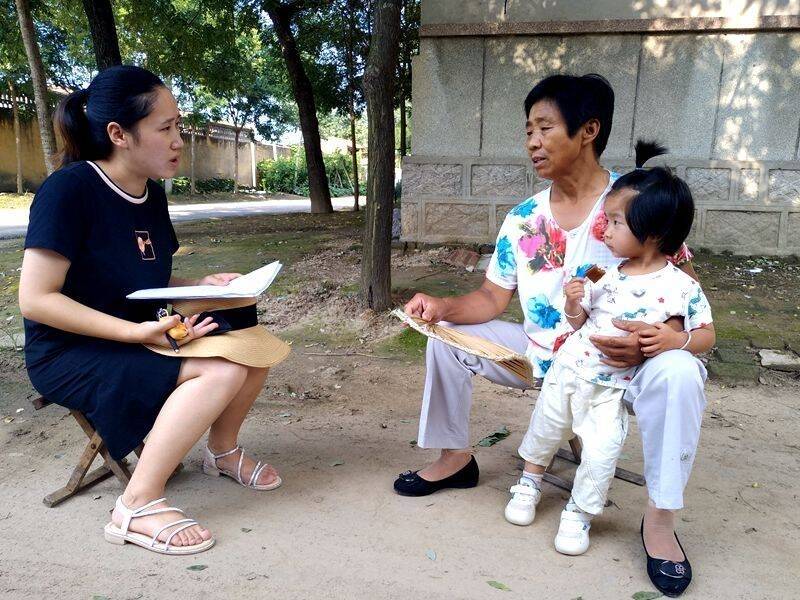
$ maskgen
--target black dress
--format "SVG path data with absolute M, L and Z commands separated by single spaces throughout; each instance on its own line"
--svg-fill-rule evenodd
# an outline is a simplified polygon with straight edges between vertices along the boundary
M 173 254 L 179 246 L 169 216 L 165 193 L 157 183 L 148 180 L 145 194 L 139 198 L 131 197 L 121 190 L 93 163 L 79 161 L 54 172 L 40 187 L 32 203 L 25 248 L 50 249 L 71 261 L 62 290 L 63 294 L 88 307 L 130 321 L 154 320 L 157 304 L 127 301 L 125 296 L 138 289 L 167 286 L 171 274 Z M 164 402 L 176 386 L 182 359 L 158 355 L 141 345 L 117 342 L 68 333 L 26 318 L 26 365 L 32 385 L 49 401 L 83 412 L 103 438 L 112 457 L 119 460 L 139 445 L 150 430 Z

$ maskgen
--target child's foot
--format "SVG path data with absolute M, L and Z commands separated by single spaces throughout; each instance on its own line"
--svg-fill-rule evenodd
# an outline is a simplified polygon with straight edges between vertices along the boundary
M 555 549 L 560 553 L 568 555 L 580 555 L 586 552 L 590 544 L 589 535 L 592 515 L 581 510 L 570 500 L 561 514 L 561 519 L 559 529 L 554 541 Z
M 513 485 L 509 491 L 512 495 L 505 509 L 505 517 L 507 521 L 515 525 L 526 526 L 532 523 L 535 517 L 536 508 L 541 498 L 541 491 L 532 480 L 522 476 L 517 484 Z

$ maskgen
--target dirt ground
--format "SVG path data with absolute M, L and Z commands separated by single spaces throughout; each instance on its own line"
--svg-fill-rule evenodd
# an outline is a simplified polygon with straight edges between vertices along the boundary
M 424 465 L 435 453 L 415 446 L 424 369 L 422 339 L 403 330 L 387 316 L 363 312 L 358 305 L 359 221 L 342 214 L 325 221 L 310 215 L 293 220 L 242 219 L 234 226 L 188 224 L 178 228 L 183 247 L 175 267 L 183 274 L 236 263 L 245 271 L 277 255 L 288 266 L 259 305 L 262 321 L 293 345 L 291 358 L 274 369 L 243 430 L 241 445 L 279 467 L 285 482 L 279 490 L 263 493 L 247 491 L 226 478 L 211 479 L 200 472 L 200 444 L 192 451 L 167 489 L 169 500 L 206 524 L 218 538 L 216 548 L 194 557 L 160 557 L 129 545 L 121 548 L 106 544 L 101 534 L 120 486 L 110 479 L 53 509 L 43 506 L 42 497 L 65 482 L 86 439 L 64 409 L 52 406 L 34 413 L 20 352 L 0 351 L 0 596 L 6 598 L 241 598 L 279 596 L 289 598 L 461 598 L 528 597 L 573 600 L 640 598 L 653 589 L 646 576 L 639 532 L 645 490 L 617 479 L 610 494 L 613 503 L 592 526 L 592 548 L 582 557 L 560 556 L 551 546 L 566 493 L 547 484 L 534 525 L 519 528 L 505 522 L 502 512 L 521 461 L 515 456 L 537 394 L 498 387 L 476 378 L 471 434 L 475 442 L 505 425 L 512 435 L 493 446 L 477 449 L 482 479 L 477 489 L 442 492 L 422 499 L 395 496 L 390 485 L 398 472 Z M 800 514 L 798 510 L 800 380 L 791 375 L 760 371 L 761 383 L 716 379 L 710 382 L 701 445 L 679 521 L 679 536 L 696 574 L 685 598 L 793 598 L 800 583 Z M 796 345 L 792 318 L 799 270 L 793 259 L 748 265 L 744 260 L 700 255 L 697 263 L 717 313 L 723 313 L 723 340 L 751 353 L 756 333 L 768 337 L 771 345 Z M 442 264 L 446 249 L 395 254 L 393 280 L 398 304 L 416 289 L 448 294 L 473 288 L 481 276 Z M 641 472 L 641 443 L 634 420 L 620 466 Z M 784 322 L 750 319 L 750 313 L 786 311 Z M 488 582 L 498 582 L 511 591 L 499 590 Z M 557 464 L 568 475 L 572 466 Z

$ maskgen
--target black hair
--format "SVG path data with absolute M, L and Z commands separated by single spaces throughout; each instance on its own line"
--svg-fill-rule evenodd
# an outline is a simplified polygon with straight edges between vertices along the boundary
M 64 143 L 61 159 L 61 167 L 79 160 L 105 159 L 112 154 L 113 146 L 107 132 L 108 123 L 115 122 L 135 136 L 137 123 L 151 113 L 158 88 L 166 86 L 155 74 L 137 66 L 123 65 L 108 68 L 100 72 L 91 82 L 88 88 L 72 92 L 60 102 L 55 115 L 55 121 Z
M 694 217 L 694 203 L 691 192 L 687 184 L 665 167 L 641 168 L 649 159 L 667 152 L 665 148 L 655 142 L 645 142 L 640 140 L 635 144 L 636 169 L 622 176 L 613 183 L 612 191 L 630 189 L 638 192 L 629 202 L 626 208 L 626 220 L 629 228 L 639 242 L 643 244 L 649 237 L 657 240 L 659 250 L 668 256 L 676 253 L 689 235 Z
M 527 118 L 533 105 L 542 100 L 552 101 L 558 108 L 565 121 L 569 137 L 573 137 L 583 125 L 592 119 L 598 119 L 600 126 L 599 131 L 593 142 L 594 151 L 597 157 L 601 156 L 606 147 L 612 126 L 614 107 L 614 92 L 610 84 L 603 76 L 591 73 L 581 76 L 562 74 L 551 75 L 540 81 L 529 91 L 524 103 L 525 116 Z

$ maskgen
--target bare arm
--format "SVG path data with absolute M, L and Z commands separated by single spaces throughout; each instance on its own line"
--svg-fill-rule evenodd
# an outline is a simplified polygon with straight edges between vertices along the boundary
M 430 322 L 447 321 L 458 324 L 476 324 L 491 321 L 504 312 L 510 302 L 515 290 L 510 290 L 497 285 L 485 278 L 480 288 L 465 295 L 441 298 L 418 293 L 404 306 L 406 314 L 418 317 Z
M 576 277 L 569 281 L 564 287 L 564 291 L 566 298 L 564 312 L 566 318 L 575 331 L 581 328 L 589 317 L 579 302 L 585 297 L 585 278 Z
M 25 250 L 19 289 L 19 303 L 21 312 L 24 317 L 61 330 L 82 335 L 129 343 L 149 343 L 166 346 L 165 332 L 181 320 L 178 316 L 159 322 L 135 323 L 109 315 L 86 306 L 68 297 L 61 292 L 70 263 L 65 257 L 51 250 L 34 248 Z M 196 325 L 196 315 L 185 320 L 190 335 L 179 343 L 188 341 L 193 338 L 200 337 L 218 326 L 207 319 Z

